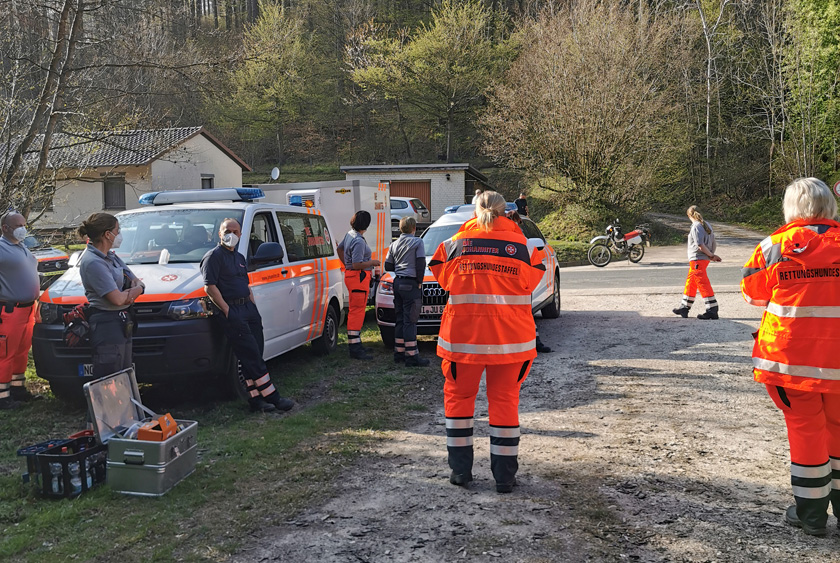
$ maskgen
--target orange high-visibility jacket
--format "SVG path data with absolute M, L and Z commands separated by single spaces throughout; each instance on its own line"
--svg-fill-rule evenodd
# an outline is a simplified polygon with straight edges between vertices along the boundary
M 488 232 L 482 230 L 475 219 L 467 221 L 453 238 L 440 244 L 431 260 L 429 266 L 438 282 L 450 295 L 442 317 L 437 352 L 440 357 L 455 362 L 490 365 L 523 362 L 536 357 L 535 326 L 531 306 L 531 294 L 540 281 L 545 271 L 542 261 L 544 253 L 537 249 L 529 257 L 526 239 L 517 225 L 505 216 L 494 219 L 492 231 Z
M 821 220 L 798 220 L 787 224 L 760 243 L 742 270 L 741 293 L 748 303 L 766 307 L 753 349 L 754 379 L 763 383 L 807 391 L 840 393 L 840 222 Z

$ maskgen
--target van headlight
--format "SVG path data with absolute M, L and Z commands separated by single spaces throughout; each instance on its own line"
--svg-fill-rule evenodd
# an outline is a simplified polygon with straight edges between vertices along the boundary
M 388 281 L 381 281 L 379 285 L 379 290 L 381 294 L 386 295 L 394 295 L 393 283 Z
M 40 311 L 40 322 L 44 324 L 52 324 L 58 321 L 60 317 L 60 307 L 58 304 L 45 302 L 40 302 L 39 313 Z
M 186 320 L 200 318 L 207 318 L 212 314 L 206 302 L 206 298 L 196 298 L 192 299 L 171 302 L 167 315 L 174 320 Z

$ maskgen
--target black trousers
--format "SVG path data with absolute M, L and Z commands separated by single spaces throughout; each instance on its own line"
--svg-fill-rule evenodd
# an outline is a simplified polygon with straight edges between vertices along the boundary
M 93 376 L 97 378 L 103 377 L 130 367 L 132 363 L 132 338 L 126 335 L 124 318 L 127 312 L 122 315 L 120 311 L 109 311 L 92 308 L 89 317 L 89 322 L 91 329 L 90 339 L 93 352 Z
M 394 282 L 395 330 L 395 338 L 408 342 L 415 342 L 417 337 L 417 324 L 422 304 L 422 292 L 415 279 L 409 278 L 397 277 Z
M 224 333 L 231 345 L 235 354 L 241 365 L 245 379 L 255 381 L 267 374 L 268 370 L 263 358 L 264 346 L 264 337 L 261 317 L 255 304 L 248 299 L 241 305 L 234 304 L 229 306 L 229 313 L 226 318 L 220 311 L 212 317 L 219 322 Z

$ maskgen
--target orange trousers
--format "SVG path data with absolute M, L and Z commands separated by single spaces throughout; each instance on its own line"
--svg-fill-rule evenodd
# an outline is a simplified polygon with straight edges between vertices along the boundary
M 768 393 L 775 404 L 784 414 L 790 447 L 790 466 L 792 490 L 796 504 L 797 515 L 801 522 L 813 528 L 822 528 L 826 526 L 828 508 L 831 503 L 835 516 L 840 517 L 840 394 L 805 391 L 771 385 L 766 385 Z
M 24 308 L 15 308 L 10 314 L 0 308 L 0 361 L 0 384 L 10 384 L 13 375 L 20 375 L 25 373 L 28 361 L 28 354 L 31 347 L 34 322 L 34 315 L 35 305 Z
M 709 264 L 709 260 L 699 260 L 697 261 L 690 261 L 689 269 L 684 290 L 684 295 L 693 300 L 698 290 L 703 298 L 714 297 L 714 292 L 707 274 L 707 269 Z
M 364 270 L 344 270 L 344 277 L 345 284 L 349 292 L 349 306 L 347 320 L 348 344 L 355 344 L 361 342 L 359 335 L 363 326 L 370 287 L 370 279 L 371 273 Z
M 475 402 L 483 371 L 487 372 L 486 382 L 489 407 L 489 422 L 491 426 L 513 427 L 519 425 L 518 410 L 520 389 L 530 370 L 531 361 L 497 365 L 454 363 L 448 360 L 442 360 L 442 369 L 445 377 L 444 394 L 445 417 L 450 418 L 470 418 L 474 416 Z

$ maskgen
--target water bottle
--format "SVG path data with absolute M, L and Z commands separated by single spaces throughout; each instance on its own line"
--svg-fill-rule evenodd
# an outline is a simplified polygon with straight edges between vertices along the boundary
M 69 462 L 68 465 L 68 470 L 70 474 L 70 482 L 71 486 L 72 494 L 80 493 L 82 489 L 82 485 L 80 473 L 80 467 L 79 462 Z
M 62 467 L 60 463 L 55 462 L 49 464 L 50 471 L 51 475 L 51 484 L 52 492 L 58 494 L 63 493 L 63 484 Z
M 92 456 L 88 456 L 85 460 L 86 476 L 87 489 L 89 490 L 93 485 L 93 469 Z

